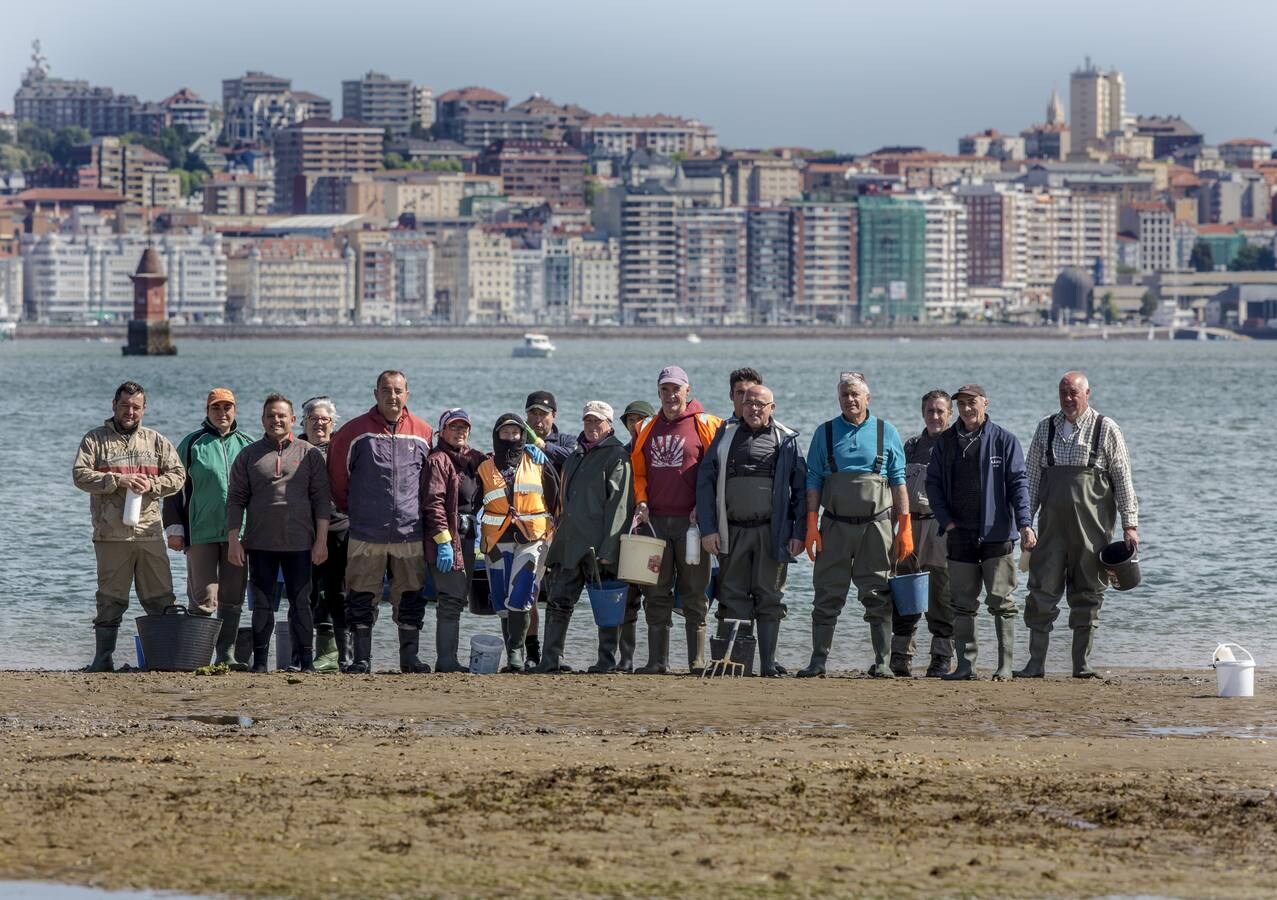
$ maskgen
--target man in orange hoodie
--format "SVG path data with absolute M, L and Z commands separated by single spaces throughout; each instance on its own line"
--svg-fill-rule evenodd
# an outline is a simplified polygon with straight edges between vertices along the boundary
M 707 553 L 694 565 L 687 560 L 687 531 L 696 525 L 695 490 L 700 463 L 722 420 L 705 412 L 697 400 L 690 399 L 690 379 L 680 366 L 667 366 L 658 377 L 660 411 L 643 425 L 635 440 L 631 456 L 637 517 L 651 526 L 654 535 L 667 543 L 657 584 L 644 591 L 649 651 L 649 662 L 636 672 L 643 674 L 666 674 L 669 670 L 669 644 L 675 585 L 682 601 L 688 649 L 688 670 L 697 675 L 705 666 L 705 623 L 708 607 L 705 591 L 710 576 L 711 562 Z

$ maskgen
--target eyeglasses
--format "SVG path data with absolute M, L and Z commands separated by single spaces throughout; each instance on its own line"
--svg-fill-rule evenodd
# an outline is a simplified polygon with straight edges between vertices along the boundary
M 764 408 L 773 405 L 773 401 L 767 401 L 745 400 L 742 405 L 748 408 Z
M 321 416 L 308 416 L 307 421 L 312 424 L 319 425 L 325 425 L 330 424 L 334 421 L 331 417 Z

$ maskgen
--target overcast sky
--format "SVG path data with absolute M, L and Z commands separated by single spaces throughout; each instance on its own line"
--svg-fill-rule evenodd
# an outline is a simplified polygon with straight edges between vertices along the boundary
M 1043 119 L 1051 88 L 1058 88 L 1067 110 L 1068 75 L 1087 55 L 1126 76 L 1128 113 L 1179 113 L 1214 143 L 1239 136 L 1271 138 L 1277 121 L 1277 101 L 1271 72 L 1277 11 L 1275 0 L 1237 0 L 1221 6 L 1176 0 L 1153 4 L 1084 0 L 1052 5 L 1050 13 L 1022 0 L 912 0 L 907 3 L 751 0 L 722 3 L 695 0 L 484 2 L 353 3 L 348 0 L 216 0 L 212 3 L 174 3 L 169 0 L 0 0 L 0 109 L 10 109 L 35 37 L 40 38 L 54 76 L 78 78 L 157 101 L 183 85 L 220 102 L 220 80 L 254 68 L 293 79 L 294 87 L 330 97 L 340 115 L 340 82 L 374 69 L 441 90 L 471 84 L 488 85 L 519 101 L 534 91 L 599 112 L 682 114 L 712 125 L 728 147 L 793 145 L 860 153 L 885 144 L 917 144 L 954 153 L 957 136 L 990 127 L 1012 132 Z

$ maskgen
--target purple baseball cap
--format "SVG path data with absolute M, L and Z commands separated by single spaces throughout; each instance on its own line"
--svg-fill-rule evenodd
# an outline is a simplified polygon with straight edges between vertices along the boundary
M 673 384 L 681 386 L 690 386 L 690 380 L 687 374 L 683 368 L 676 365 L 664 367 L 658 377 L 658 386 L 665 384 Z
M 451 423 L 458 420 L 463 421 L 467 424 L 472 424 L 468 413 L 462 408 L 451 408 L 446 410 L 441 414 L 439 422 L 439 430 L 442 431 Z

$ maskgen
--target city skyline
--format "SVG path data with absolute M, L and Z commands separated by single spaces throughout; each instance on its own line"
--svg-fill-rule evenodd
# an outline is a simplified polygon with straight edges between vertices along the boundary
M 80 78 L 152 101 L 187 86 L 209 101 L 219 101 L 221 81 L 253 68 L 293 79 L 294 86 L 341 102 L 341 82 L 374 69 L 442 90 L 476 83 L 499 90 L 517 101 L 535 92 L 600 113 L 666 113 L 694 117 L 714 127 L 725 146 L 796 146 L 862 153 L 887 144 L 914 144 L 952 154 L 959 136 L 991 127 L 1014 133 L 1042 119 L 1052 88 L 1067 100 L 1069 74 L 1088 56 L 1103 68 L 1116 67 L 1125 74 L 1129 114 L 1181 114 L 1214 144 L 1237 137 L 1270 138 L 1277 114 L 1256 104 L 1246 84 L 1262 84 L 1266 28 L 1235 29 L 1235 18 L 1277 20 L 1269 5 L 1248 0 L 1230 6 L 1230 13 L 1182 28 L 1188 4 L 1164 6 L 1155 20 L 1136 10 L 1075 3 L 1068 14 L 1025 21 L 1021 7 L 1001 2 L 984 7 L 979 16 L 931 2 L 916 7 L 927 26 L 922 34 L 909 34 L 881 8 L 833 8 L 806 0 L 786 6 L 784 20 L 762 4 L 747 4 L 725 19 L 710 10 L 658 1 L 643 8 L 644 21 L 626 20 L 624 33 L 598 8 L 571 0 L 551 16 L 500 3 L 502 32 L 479 31 L 463 10 L 448 8 L 395 12 L 396 29 L 377 27 L 356 39 L 318 4 L 257 6 L 231 0 L 201 22 L 198 34 L 154 0 L 137 0 L 109 7 L 54 0 L 40 7 L 9 10 L 0 44 L 0 108 L 9 109 L 34 39 L 40 38 L 54 77 Z M 145 37 L 146 53 L 110 53 L 138 38 Z M 435 34 L 470 35 L 474 40 L 431 40 Z M 911 59 L 907 75 L 892 76 L 901 59 Z

